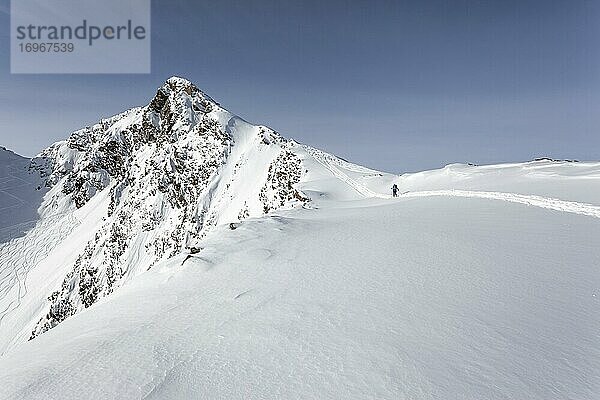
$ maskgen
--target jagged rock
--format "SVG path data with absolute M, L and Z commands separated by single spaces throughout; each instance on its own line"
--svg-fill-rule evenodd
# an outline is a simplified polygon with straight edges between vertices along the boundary
M 302 202 L 308 201 L 308 198 L 295 189 L 294 185 L 300 182 L 302 171 L 300 159 L 295 154 L 288 150 L 281 153 L 269 168 L 267 181 L 260 193 L 260 198 L 263 203 L 263 209 L 266 214 L 274 209 L 281 208 L 288 202 L 295 200 Z

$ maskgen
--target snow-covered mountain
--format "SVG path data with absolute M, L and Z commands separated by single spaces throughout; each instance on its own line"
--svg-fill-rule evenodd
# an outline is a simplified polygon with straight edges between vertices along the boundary
M 539 161 L 491 166 L 451 165 L 439 170 L 396 176 L 361 167 L 283 137 L 267 127 L 252 125 L 233 115 L 184 78 L 169 78 L 147 106 L 130 110 L 79 131 L 30 160 L 1 149 L 0 162 L 0 399 L 141 398 L 147 399 L 222 398 L 564 398 L 593 399 L 600 391 L 600 319 L 597 314 L 600 296 L 600 163 Z M 394 183 L 400 187 L 400 198 L 391 198 L 389 190 Z
M 65 141 L 53 144 L 30 162 L 28 171 L 24 170 L 25 159 L 7 152 L 15 161 L 7 164 L 36 183 L 39 221 L 26 237 L 4 244 L 2 264 L 7 273 L 18 263 L 36 264 L 43 259 L 48 267 L 41 280 L 47 283 L 37 295 L 13 288 L 17 292 L 1 298 L 0 353 L 26 338 L 32 339 L 114 291 L 118 287 L 161 261 L 186 251 L 198 251 L 201 239 L 217 225 L 237 222 L 282 208 L 306 206 L 310 201 L 296 186 L 309 171 L 301 164 L 307 150 L 266 127 L 251 125 L 227 111 L 187 80 L 174 77 L 167 80 L 147 106 L 130 110 L 75 132 Z M 11 310 L 17 306 L 24 307 L 25 296 L 30 301 L 28 314 L 39 314 L 35 326 Z M 31 262 L 27 252 L 12 250 L 29 248 L 33 252 L 40 246 L 46 250 Z M 31 265 L 24 268 L 23 280 L 27 277 Z M 33 195 L 23 193 L 19 198 L 27 198 Z M 2 227 L 17 225 L 8 221 Z M 36 220 L 30 213 L 28 221 Z

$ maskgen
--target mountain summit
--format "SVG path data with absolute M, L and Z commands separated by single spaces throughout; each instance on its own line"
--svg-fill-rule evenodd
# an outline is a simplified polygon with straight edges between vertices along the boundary
M 282 208 L 304 206 L 311 200 L 296 187 L 308 171 L 301 160 L 306 157 L 306 150 L 295 142 L 284 138 L 268 127 L 252 125 L 227 111 L 188 80 L 173 76 L 162 85 L 147 106 L 132 109 L 75 132 L 65 141 L 54 144 L 31 161 L 31 169 L 40 173 L 49 192 L 42 205 L 44 217 L 61 214 L 77 208 L 95 214 L 97 221 L 64 277 L 61 285 L 48 296 L 49 306 L 32 331 L 31 338 L 43 333 L 75 313 L 114 291 L 118 286 L 162 260 L 197 247 L 200 240 L 216 225 L 237 222 Z

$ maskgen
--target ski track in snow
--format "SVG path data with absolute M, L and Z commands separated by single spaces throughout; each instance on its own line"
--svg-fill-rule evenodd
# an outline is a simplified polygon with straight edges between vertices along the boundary
M 512 193 L 498 192 L 475 191 L 455 190 L 437 190 L 431 191 L 410 192 L 404 193 L 399 198 L 416 197 L 435 197 L 439 196 L 452 197 L 477 198 L 505 201 L 557 211 L 570 213 L 588 216 L 596 218 L 600 218 L 600 207 L 590 204 L 563 200 L 533 195 L 524 195 Z
M 79 222 L 72 213 L 68 213 L 46 218 L 42 220 L 25 236 L 0 245 L 0 282 L 0 325 L 7 314 L 19 307 L 21 300 L 27 293 L 26 279 L 29 272 L 72 232 Z
M 452 197 L 475 198 L 504 201 L 547 209 L 557 211 L 588 216 L 596 218 L 600 218 L 600 207 L 592 204 L 576 202 L 544 197 L 535 195 L 527 195 L 502 192 L 456 190 L 453 189 L 449 190 L 438 190 L 411 192 L 402 193 L 398 198 L 439 197 Z M 305 146 L 306 151 L 318 162 L 330 171 L 333 175 L 347 184 L 364 197 L 373 197 L 385 199 L 390 199 L 394 197 L 375 192 L 344 173 L 342 169 L 352 170 L 359 173 L 374 172 L 366 168 L 347 167 L 352 165 L 340 159 L 316 149 Z
M 19 208 L 26 204 L 24 200 L 16 196 L 8 191 L 7 190 L 15 189 L 17 187 L 3 187 L 0 192 L 9 197 L 10 197 L 18 202 L 17 204 L 14 204 L 3 207 L 0 207 L 0 211 L 3 211 L 15 208 Z M 0 183 L 3 185 L 14 180 L 18 180 L 26 183 L 19 186 L 23 186 L 30 185 L 30 183 L 24 181 L 16 175 L 17 169 L 11 166 L 8 166 L 8 174 Z
M 0 213 L 12 213 L 14 209 L 20 209 L 28 206 L 28 201 L 10 192 L 16 189 L 30 187 L 33 189 L 36 185 L 32 182 L 29 182 L 21 178 L 18 173 L 23 172 L 22 169 L 11 165 L 6 166 L 7 175 L 0 178 L 0 193 L 13 199 L 17 202 L 0 208 Z M 17 223 L 0 228 L 0 244 L 5 243 L 19 236 L 24 232 L 34 227 L 38 219 L 36 219 Z
M 31 220 L 7 226 L 3 228 L 0 228 L 0 249 L 8 242 L 18 237 L 29 230 L 35 226 L 38 220 Z M 1 212 L 4 209 L 0 209 Z
M 375 192 L 356 181 L 343 172 L 340 168 L 345 168 L 345 169 L 360 173 L 373 173 L 374 171 L 348 163 L 336 157 L 309 146 L 304 146 L 304 149 L 319 163 L 327 169 L 337 178 L 343 181 L 360 194 L 366 197 L 371 197 L 388 198 L 392 196 L 386 196 Z

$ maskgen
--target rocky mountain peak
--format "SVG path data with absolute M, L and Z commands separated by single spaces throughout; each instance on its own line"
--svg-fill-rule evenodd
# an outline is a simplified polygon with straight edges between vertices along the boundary
M 169 101 L 173 101 L 177 99 L 182 100 L 187 100 L 192 107 L 198 111 L 205 111 L 205 109 L 218 105 L 215 101 L 203 92 L 194 84 L 190 81 L 184 78 L 173 76 L 165 81 L 165 83 L 158 89 L 156 94 L 148 106 L 154 111 L 160 113 Z
M 239 221 L 284 207 L 305 204 L 309 199 L 295 188 L 304 171 L 301 159 L 293 150 L 300 147 L 294 142 L 285 140 L 268 128 L 249 124 L 225 110 L 186 79 L 172 76 L 163 84 L 147 106 L 132 109 L 75 132 L 65 141 L 52 145 L 32 161 L 31 168 L 41 172 L 49 189 L 47 204 L 62 204 L 75 209 L 100 207 L 103 223 L 86 244 L 61 286 L 48 299 L 50 304 L 48 313 L 41 318 L 32 333 L 32 338 L 44 332 L 79 310 L 88 307 L 120 286 L 127 277 L 131 278 L 158 262 L 195 246 L 215 225 Z M 91 202 L 99 193 L 105 193 L 101 201 Z

